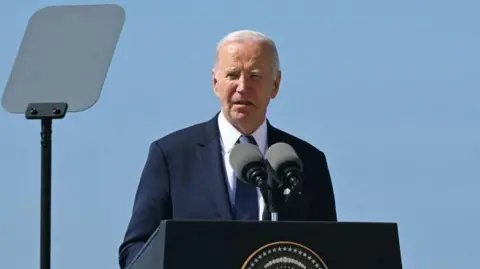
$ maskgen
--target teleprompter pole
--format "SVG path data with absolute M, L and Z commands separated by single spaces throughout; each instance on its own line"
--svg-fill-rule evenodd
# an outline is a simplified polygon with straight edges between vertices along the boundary
M 65 103 L 33 103 L 28 105 L 25 115 L 28 120 L 41 120 L 41 204 L 40 237 L 40 269 L 51 269 L 51 198 L 52 164 L 52 123 L 54 119 L 61 119 L 65 117 L 69 105 Z

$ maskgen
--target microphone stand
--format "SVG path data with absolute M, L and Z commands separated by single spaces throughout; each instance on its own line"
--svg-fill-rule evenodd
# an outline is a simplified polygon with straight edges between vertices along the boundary
M 281 206 L 285 206 L 289 201 L 292 196 L 302 195 L 302 191 L 301 182 L 298 184 L 293 186 L 289 186 L 282 184 L 280 180 L 275 176 L 277 176 L 273 169 L 268 164 L 267 183 L 268 187 L 262 192 L 266 199 L 268 208 L 270 215 L 271 221 L 278 222 L 278 214 L 281 208 Z
M 278 221 L 278 217 L 279 207 L 277 196 L 278 187 L 277 184 L 274 179 L 275 175 L 272 170 L 270 166 L 268 170 L 270 172 L 266 174 L 268 175 L 267 179 L 267 184 L 269 187 L 266 191 L 268 209 L 270 213 L 270 217 L 271 221 L 277 222 Z
M 275 202 L 273 189 L 271 188 L 270 188 L 267 190 L 268 202 L 269 211 L 271 215 L 271 221 L 278 221 L 278 214 L 277 203 Z

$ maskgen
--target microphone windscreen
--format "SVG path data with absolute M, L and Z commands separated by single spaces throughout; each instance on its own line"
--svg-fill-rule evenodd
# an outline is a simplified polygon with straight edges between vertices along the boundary
M 264 159 L 262 154 L 257 147 L 251 144 L 247 143 L 242 143 L 234 146 L 230 153 L 229 160 L 230 164 L 235 172 L 236 175 L 242 179 L 243 179 L 245 171 L 245 167 L 246 167 L 253 163 L 262 163 Z
M 283 142 L 279 142 L 269 147 L 265 155 L 265 157 L 270 164 L 272 168 L 276 171 L 280 168 L 279 167 L 287 163 L 294 163 L 298 166 L 301 171 L 302 169 L 302 162 L 293 148 L 288 144 Z

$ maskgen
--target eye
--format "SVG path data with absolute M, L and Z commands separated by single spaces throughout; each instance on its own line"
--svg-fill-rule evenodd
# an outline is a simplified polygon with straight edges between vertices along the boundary
M 238 78 L 238 74 L 234 73 L 227 73 L 226 77 L 230 79 L 237 79 Z
M 253 73 L 252 75 L 251 73 L 251 78 L 257 80 L 261 79 L 263 77 L 261 75 L 257 73 Z

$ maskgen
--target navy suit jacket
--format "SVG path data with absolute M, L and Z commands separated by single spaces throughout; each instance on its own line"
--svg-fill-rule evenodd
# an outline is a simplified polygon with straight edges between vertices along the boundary
M 221 150 L 220 136 L 217 121 L 217 116 L 208 121 L 179 130 L 151 143 L 145 166 L 142 173 L 135 198 L 132 215 L 123 242 L 119 248 L 119 260 L 120 268 L 125 268 L 139 252 L 143 245 L 157 228 L 161 220 L 170 219 L 207 219 L 228 220 L 232 219 L 231 207 L 228 195 L 228 188 Z M 293 147 L 303 162 L 303 195 L 290 201 L 286 208 L 278 216 L 278 220 L 321 221 L 337 221 L 336 209 L 331 179 L 324 153 L 308 143 L 274 127 L 267 122 L 267 137 L 269 146 L 278 142 L 285 142 Z

